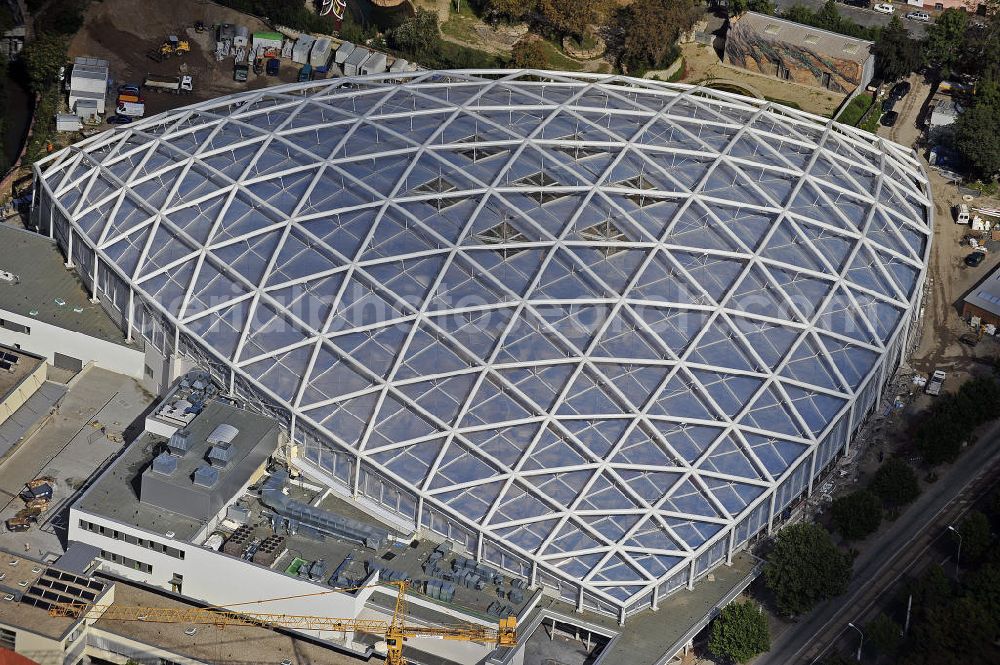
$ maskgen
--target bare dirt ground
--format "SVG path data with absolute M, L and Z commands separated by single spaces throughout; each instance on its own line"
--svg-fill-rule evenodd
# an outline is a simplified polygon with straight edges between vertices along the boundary
M 686 72 L 681 82 L 693 84 L 713 79 L 722 80 L 739 85 L 770 99 L 792 102 L 798 105 L 802 110 L 822 115 L 830 115 L 843 100 L 845 96 L 826 91 L 801 85 L 754 73 L 724 64 L 712 46 L 695 43 L 681 45 Z
M 88 56 L 108 59 L 115 85 L 126 82 L 140 83 L 147 74 L 168 75 L 188 74 L 194 77 L 194 94 L 181 96 L 151 93 L 145 96 L 148 115 L 239 91 L 296 80 L 297 68 L 284 61 L 280 77 L 256 77 L 251 70 L 249 83 L 233 82 L 233 58 L 217 62 L 214 57 L 215 37 L 212 25 L 220 23 L 247 25 L 251 32 L 270 29 L 262 20 L 221 6 L 197 0 L 175 0 L 155 4 L 155 10 L 147 0 L 105 0 L 88 5 L 83 28 L 74 36 L 69 48 L 69 57 Z M 148 52 L 157 48 L 171 33 L 189 41 L 191 52 L 157 63 L 147 56 Z M 197 33 L 193 27 L 200 19 L 207 27 L 205 32 Z

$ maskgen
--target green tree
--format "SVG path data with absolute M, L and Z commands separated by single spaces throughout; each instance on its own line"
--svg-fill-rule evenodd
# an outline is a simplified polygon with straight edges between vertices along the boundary
M 511 56 L 511 66 L 516 68 L 537 69 L 545 69 L 547 62 L 546 51 L 540 39 L 530 34 L 527 34 L 516 42 L 512 47 Z
M 559 39 L 569 36 L 575 37 L 582 40 L 589 25 L 597 23 L 601 15 L 607 8 L 605 0 L 539 0 L 537 8 L 539 21 L 546 32 Z
M 656 69 L 668 66 L 678 55 L 676 43 L 681 33 L 690 29 L 703 11 L 696 0 L 674 0 L 667 2 L 660 0 L 638 0 L 618 11 L 609 31 L 608 49 L 615 54 L 619 67 L 631 75 L 640 76 L 649 69 Z
M 939 69 L 942 78 L 948 78 L 951 74 L 953 66 L 959 61 L 966 36 L 968 25 L 968 13 L 963 9 L 950 8 L 938 15 L 934 22 L 927 27 L 923 47 L 923 54 L 925 63 Z
M 960 598 L 942 606 L 930 609 L 922 619 L 914 623 L 910 642 L 911 646 L 905 662 L 909 665 L 989 665 L 997 662 L 1000 655 L 995 644 L 996 628 L 985 608 L 970 598 Z
M 893 15 L 888 25 L 881 30 L 872 50 L 876 58 L 875 63 L 876 75 L 881 81 L 890 82 L 903 78 L 911 73 L 919 66 L 921 57 L 918 42 L 910 37 L 907 29 L 897 15 Z
M 958 527 L 958 531 L 961 536 L 962 560 L 968 562 L 980 562 L 990 550 L 991 533 L 989 520 L 981 511 L 972 510 Z
M 439 43 L 439 35 L 438 16 L 437 12 L 419 7 L 414 15 L 387 32 L 387 38 L 390 45 L 394 48 L 411 55 L 419 56 L 428 53 Z
M 912 584 L 910 590 L 913 596 L 913 605 L 919 611 L 923 611 L 946 604 L 953 596 L 952 582 L 945 573 L 941 565 L 931 565 L 921 577 Z
M 992 563 L 983 566 L 973 573 L 965 578 L 966 589 L 970 597 L 988 613 L 993 624 L 1000 629 L 1000 565 Z
M 739 663 L 743 663 L 770 649 L 770 639 L 767 618 L 759 606 L 750 601 L 732 603 L 724 608 L 713 622 L 709 639 L 709 650 L 715 655 L 725 660 Z
M 859 540 L 865 538 L 876 530 L 882 521 L 882 506 L 879 497 L 866 490 L 859 490 L 833 500 L 831 507 L 831 515 L 834 526 L 839 533 L 849 540 Z
M 777 12 L 773 0 L 729 0 L 728 5 L 730 15 L 735 16 L 748 11 L 765 14 L 773 15 Z
M 997 89 L 992 82 L 981 83 L 980 88 L 993 88 L 993 91 L 979 89 L 970 108 L 960 115 L 954 124 L 953 135 L 953 145 L 965 160 L 971 175 L 986 182 L 992 181 L 1000 171 L 1000 107 L 995 103 L 997 95 L 990 94 Z M 950 461 L 956 457 L 960 449 L 960 442 L 955 440 L 955 436 L 947 436 L 935 444 L 931 438 L 925 444 L 933 450 L 943 449 L 943 454 L 934 456 Z
M 888 460 L 876 471 L 868 488 L 881 498 L 886 505 L 892 507 L 898 507 L 908 504 L 917 498 L 921 492 L 915 472 L 903 459 L 893 457 Z
M 764 576 L 768 587 L 774 595 L 779 609 L 783 614 L 792 616 L 806 613 L 820 601 L 840 594 L 845 591 L 851 575 L 851 561 L 849 556 L 839 551 L 823 528 L 814 524 L 798 524 L 787 527 L 778 533 L 764 569 Z
M 880 656 L 892 656 L 900 646 L 901 638 L 901 626 L 884 613 L 880 613 L 865 626 L 866 643 L 871 645 Z
M 65 37 L 52 33 L 44 33 L 27 43 L 22 52 L 22 56 L 32 92 L 40 92 L 57 81 L 59 69 L 66 64 L 67 52 L 67 41 Z
M 538 0 L 487 0 L 483 5 L 484 13 L 490 19 L 499 19 L 516 22 L 521 20 L 537 10 Z

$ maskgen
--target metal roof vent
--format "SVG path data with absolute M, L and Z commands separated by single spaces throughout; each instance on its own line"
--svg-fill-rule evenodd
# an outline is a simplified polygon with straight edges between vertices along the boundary
M 177 457 L 173 456 L 166 452 L 163 452 L 154 459 L 152 465 L 152 471 L 158 473 L 169 476 L 173 474 L 177 468 L 178 461 Z
M 209 488 L 214 487 L 218 481 L 219 477 L 218 469 L 210 466 L 201 466 L 193 473 L 193 480 L 194 484 L 202 487 Z
M 239 429 L 229 424 L 224 423 L 217 426 L 205 440 L 210 444 L 218 444 L 223 443 L 229 445 L 239 433 Z
M 226 443 L 221 443 L 212 447 L 209 451 L 207 457 L 210 464 L 214 467 L 222 468 L 226 466 L 231 459 L 232 450 L 230 444 Z
M 189 430 L 185 429 L 179 429 L 171 436 L 167 444 L 170 454 L 178 456 L 182 456 L 191 448 L 191 434 Z

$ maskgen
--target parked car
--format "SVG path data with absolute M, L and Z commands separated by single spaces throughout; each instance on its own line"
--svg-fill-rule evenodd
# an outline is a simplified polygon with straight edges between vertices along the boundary
M 889 96 L 897 100 L 900 100 L 908 94 L 911 88 L 911 84 L 907 81 L 900 81 L 895 84 L 890 91 Z
M 898 100 L 890 96 L 883 100 L 881 107 L 882 113 L 887 113 L 892 112 L 894 107 L 897 101 Z
M 880 120 L 881 124 L 886 127 L 893 127 L 898 119 L 898 112 L 894 111 L 890 111 L 883 114 Z
M 930 16 L 928 13 L 920 11 L 913 11 L 915 12 L 910 12 L 905 15 L 905 19 L 924 22 L 930 22 Z
M 278 76 L 280 69 L 280 60 L 276 58 L 271 58 L 267 60 L 266 67 L 266 72 L 267 76 Z
M 872 9 L 877 12 L 885 14 L 894 14 L 894 5 L 887 3 L 878 3 L 873 5 Z
M 140 90 L 140 86 L 137 84 L 123 84 L 118 87 L 118 91 L 119 95 L 133 95 L 138 96 L 141 94 Z
M 976 335 L 971 333 L 967 333 L 959 336 L 959 342 L 964 345 L 968 346 L 973 347 L 977 346 L 979 341 Z
M 132 122 L 134 119 L 126 115 L 118 114 L 108 116 L 107 121 L 108 124 L 116 125 L 127 124 Z
M 964 262 L 969 267 L 978 267 L 982 263 L 985 258 L 985 253 L 977 251 L 970 253 L 965 259 Z

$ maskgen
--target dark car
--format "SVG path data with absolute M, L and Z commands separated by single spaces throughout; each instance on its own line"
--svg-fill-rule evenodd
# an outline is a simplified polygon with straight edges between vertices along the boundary
M 893 127 L 898 119 L 898 113 L 895 111 L 890 111 L 884 114 L 883 114 L 880 121 L 883 126 L 888 127 Z
M 128 124 L 132 122 L 133 118 L 129 116 L 118 114 L 112 115 L 107 118 L 107 123 L 110 124 L 117 125 Z
M 968 346 L 973 347 L 977 346 L 979 340 L 976 335 L 970 333 L 966 333 L 959 337 L 959 342 L 964 345 Z
M 898 100 L 890 96 L 883 100 L 881 107 L 882 113 L 888 113 L 893 111 L 895 104 Z
M 985 253 L 977 251 L 968 255 L 964 260 L 965 264 L 970 267 L 976 267 L 980 265 L 985 258 Z
M 272 58 L 267 61 L 266 66 L 266 72 L 267 76 L 278 76 L 280 69 L 280 60 L 276 58 Z
M 140 95 L 140 89 L 139 85 L 135 84 L 123 84 L 118 87 L 118 94 L 132 94 L 137 96 Z
M 911 84 L 907 81 L 900 81 L 894 85 L 889 94 L 889 97 L 899 101 L 908 94 L 911 88 Z

